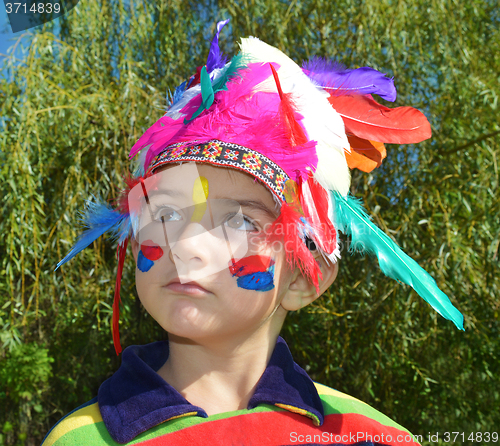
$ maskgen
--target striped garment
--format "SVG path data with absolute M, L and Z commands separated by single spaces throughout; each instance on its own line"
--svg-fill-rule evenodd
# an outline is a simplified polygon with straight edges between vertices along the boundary
M 171 397 L 177 398 L 178 413 L 168 412 L 173 416 L 152 419 L 150 415 L 163 411 L 164 400 L 153 402 L 147 407 L 155 390 L 148 388 L 147 394 L 141 393 L 142 400 L 138 399 L 138 393 L 131 398 L 128 391 L 123 402 L 118 395 L 111 411 L 105 389 L 115 388 L 110 377 L 99 391 L 99 397 L 76 409 L 56 424 L 43 441 L 42 446 L 55 446 L 139 444 L 146 446 L 173 445 L 259 446 L 292 445 L 418 445 L 417 440 L 403 428 L 370 406 L 352 397 L 320 384 L 310 382 L 312 387 L 304 379 L 305 372 L 294 363 L 292 370 L 286 362 L 292 358 L 284 341 L 280 338 L 269 365 L 260 381 L 247 409 L 207 416 L 202 409 L 192 406 L 185 400 L 179 401 L 180 395 L 163 380 L 161 389 L 155 389 L 163 395 L 173 390 Z M 130 365 L 130 347 L 124 353 L 121 369 Z M 128 367 L 127 373 L 131 372 L 133 376 L 144 376 L 143 371 Z M 281 366 L 267 374 L 277 356 Z M 127 384 L 126 375 L 117 373 L 119 379 L 115 383 Z M 287 387 L 291 381 L 295 387 L 306 386 L 297 393 Z M 299 395 L 307 387 L 309 395 L 305 398 Z M 149 344 L 158 350 L 158 343 Z M 275 401 L 271 404 L 271 393 Z M 274 390 L 269 391 L 271 384 Z

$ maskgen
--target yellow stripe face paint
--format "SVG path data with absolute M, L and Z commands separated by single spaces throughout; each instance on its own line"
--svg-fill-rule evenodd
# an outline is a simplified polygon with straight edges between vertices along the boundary
M 207 202 L 209 191 L 209 186 L 208 181 L 204 176 L 199 176 L 195 181 L 193 187 L 192 199 L 195 207 L 193 214 L 191 218 L 191 222 L 200 222 L 205 214 L 207 207 Z

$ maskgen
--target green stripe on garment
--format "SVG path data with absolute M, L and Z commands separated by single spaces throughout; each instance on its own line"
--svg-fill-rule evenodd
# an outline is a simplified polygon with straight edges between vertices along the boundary
M 222 413 L 210 416 L 208 418 L 204 418 L 196 416 L 181 417 L 167 421 L 156 426 L 143 433 L 138 436 L 128 444 L 132 445 L 169 433 L 178 431 L 188 427 L 207 422 L 211 422 L 240 415 L 243 415 L 251 413 L 274 412 L 286 412 L 286 410 L 268 405 L 262 405 L 250 410 L 246 409 Z
M 323 403 L 325 418 L 327 415 L 357 413 L 370 418 L 378 422 L 383 425 L 393 427 L 405 432 L 409 432 L 407 430 L 377 410 L 365 403 L 353 397 L 328 387 L 321 384 L 315 383 L 316 388 Z
M 126 445 L 133 445 L 170 433 L 192 426 L 203 423 L 210 422 L 245 414 L 251 413 L 274 412 L 286 412 L 285 410 L 269 405 L 261 405 L 251 410 L 242 410 L 222 413 L 205 418 L 194 416 L 186 416 L 168 420 L 154 427 L 139 435 Z M 102 420 L 95 423 L 83 425 L 70 430 L 56 440 L 53 444 L 55 446 L 75 446 L 88 445 L 99 446 L 103 445 L 116 446 L 120 445 L 120 443 L 115 442 L 107 430 Z
M 105 426 L 104 421 L 99 422 L 82 426 L 69 431 L 57 439 L 53 444 L 55 446 L 73 446 L 90 445 L 99 446 L 104 445 L 117 446 L 120 444 L 113 440 Z

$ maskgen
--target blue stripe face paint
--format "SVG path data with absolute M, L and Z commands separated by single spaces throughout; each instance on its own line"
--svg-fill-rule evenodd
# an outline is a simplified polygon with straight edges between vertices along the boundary
M 149 271 L 154 264 L 154 262 L 144 256 L 141 250 L 140 250 L 138 254 L 137 263 L 137 267 L 141 272 L 145 272 Z
M 259 291 L 263 292 L 268 291 L 274 288 L 274 262 L 270 257 L 255 255 L 242 259 L 237 262 L 233 259 L 229 269 L 233 276 L 237 276 L 237 286 L 244 289 Z
M 268 291 L 274 288 L 273 275 L 273 270 L 269 271 L 263 272 L 258 272 L 243 276 L 237 278 L 237 285 L 241 288 L 249 290 L 254 290 L 263 292 Z

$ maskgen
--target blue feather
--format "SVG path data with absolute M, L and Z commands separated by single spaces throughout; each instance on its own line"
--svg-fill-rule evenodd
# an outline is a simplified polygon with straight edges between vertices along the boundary
M 106 203 L 89 201 L 85 212 L 82 217 L 82 224 L 89 229 L 81 234 L 75 244 L 70 251 L 57 265 L 56 270 L 62 265 L 70 260 L 106 232 L 111 231 L 114 237 L 121 242 L 128 237 L 130 226 L 130 219 L 128 214 L 122 214 L 112 208 Z
M 189 86 L 190 82 L 191 84 L 191 79 L 188 80 L 190 81 L 185 81 L 175 88 L 175 90 L 173 96 L 171 96 L 170 105 L 171 106 L 172 106 L 179 102 L 182 98 L 184 93 Z
M 351 235 L 354 250 L 359 250 L 374 254 L 377 256 L 381 270 L 388 276 L 409 285 L 443 317 L 453 322 L 459 329 L 463 331 L 463 316 L 452 304 L 448 298 L 438 287 L 434 279 L 412 259 L 402 251 L 400 247 L 382 231 L 372 223 L 359 201 L 351 196 L 344 197 L 336 192 L 332 192 L 335 205 L 335 227 L 345 234 Z

